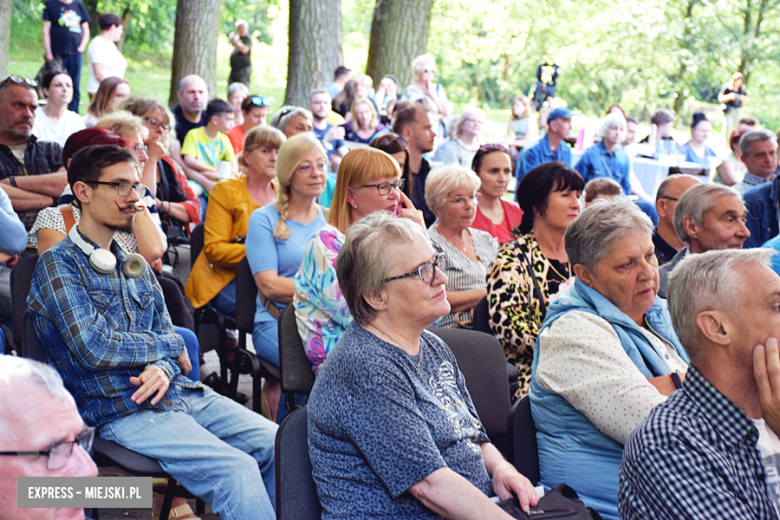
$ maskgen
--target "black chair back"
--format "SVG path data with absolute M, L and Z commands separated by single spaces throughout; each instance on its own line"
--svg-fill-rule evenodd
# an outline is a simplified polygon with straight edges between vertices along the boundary
M 322 508 L 318 497 L 316 485 L 312 475 L 312 466 L 309 456 L 307 411 L 305 406 L 293 411 L 284 419 L 277 432 L 275 443 L 275 464 L 276 480 L 277 520 L 320 519 L 322 512 Z
M 507 458 L 509 462 L 513 464 L 518 471 L 529 479 L 534 485 L 540 481 L 540 474 L 536 428 L 532 417 L 530 400 L 529 396 L 524 396 L 521 400 L 517 401 L 512 408 L 507 423 L 507 433 L 508 439 Z
M 20 349 L 18 353 L 20 357 L 31 359 L 44 363 L 48 363 L 44 348 L 40 342 L 35 331 L 33 321 L 27 312 L 23 312 L 23 320 L 22 330 L 24 331 L 20 342 Z
M 11 290 L 12 310 L 13 342 L 17 347 L 21 346 L 25 328 L 24 316 L 27 310 L 27 298 L 31 288 L 31 281 L 38 258 L 37 254 L 26 256 L 22 256 L 11 271 Z
M 506 454 L 507 422 L 510 410 L 510 392 L 507 378 L 505 354 L 500 342 L 491 335 L 466 329 L 444 328 L 433 327 L 428 330 L 439 336 L 450 347 L 465 378 L 467 387 L 480 419 L 491 441 L 502 453 Z
M 481 332 L 489 334 L 493 334 L 490 324 L 489 313 L 489 307 L 487 295 L 479 300 L 473 310 L 473 317 L 472 326 L 475 331 Z
M 303 344 L 297 328 L 294 305 L 290 304 L 281 313 L 278 327 L 280 351 L 280 360 L 281 386 L 283 391 L 287 394 L 297 393 L 309 396 L 315 380 L 315 375 L 311 363 L 306 356 Z
M 256 301 L 258 290 L 246 256 L 239 264 L 237 268 L 236 281 L 236 315 L 235 320 L 237 329 L 243 333 L 252 333 L 254 325 L 254 317 L 256 309 Z
M 204 244 L 204 224 L 200 223 L 192 230 L 190 238 L 190 245 L 191 255 L 190 257 L 191 269 L 194 264 L 196 260 L 203 248 Z

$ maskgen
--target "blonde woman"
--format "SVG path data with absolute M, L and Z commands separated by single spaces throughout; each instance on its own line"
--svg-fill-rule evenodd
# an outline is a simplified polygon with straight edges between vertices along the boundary
M 396 215 L 413 219 L 424 228 L 422 212 L 416 209 L 404 193 L 400 167 L 394 158 L 381 150 L 366 147 L 355 149 L 347 153 L 340 166 L 327 225 L 320 229 L 308 243 L 301 267 L 295 277 L 295 297 L 296 321 L 307 356 L 316 371 L 335 345 L 353 319 L 339 288 L 335 270 L 335 262 L 347 231 L 354 222 L 373 212 L 383 210 Z
M 275 196 L 275 182 L 278 151 L 286 139 L 282 131 L 269 127 L 253 128 L 247 135 L 244 150 L 238 161 L 246 168 L 246 172 L 219 182 L 211 193 L 204 225 L 204 246 L 192 269 L 192 273 L 185 287 L 185 292 L 195 308 L 199 308 L 213 300 L 217 309 L 230 316 L 235 316 L 236 300 L 236 284 L 235 279 L 237 266 L 246 255 L 244 244 L 248 231 L 250 217 L 254 211 L 272 202 Z
M 279 354 L 277 323 L 279 312 L 288 304 L 292 302 L 295 289 L 293 278 L 300 267 L 306 245 L 311 237 L 327 223 L 321 207 L 316 202 L 325 189 L 327 168 L 327 155 L 322 145 L 310 131 L 290 137 L 280 148 L 277 163 L 277 177 L 278 189 L 274 202 L 254 211 L 249 221 L 246 245 L 246 254 L 259 291 L 268 301 L 265 307 L 258 296 L 252 343 L 258 356 L 278 366 Z M 268 401 L 272 411 L 276 409 L 280 392 L 277 384 L 274 388 L 266 388 Z M 286 410 L 281 402 L 280 411 Z
M 471 227 L 477 212 L 481 180 L 471 169 L 456 164 L 452 164 L 435 169 L 430 173 L 426 181 L 425 195 L 427 204 L 437 217 L 436 222 L 427 230 L 433 246 L 446 255 L 447 297 L 451 307 L 450 313 L 441 318 L 437 325 L 444 327 L 457 326 L 471 328 L 472 310 L 479 300 L 487 295 L 486 276 L 499 248 L 497 240 L 488 233 Z
M 451 164 L 457 164 L 466 168 L 471 168 L 473 158 L 480 146 L 481 131 L 485 121 L 485 113 L 480 109 L 473 107 L 467 107 L 457 121 L 453 138 L 447 141 L 436 149 L 433 161 L 446 165 Z
M 742 117 L 743 105 L 749 102 L 744 81 L 744 76 L 739 72 L 733 74 L 731 78 L 724 86 L 718 96 L 718 102 L 725 105 L 724 111 L 726 119 L 726 136 L 730 136 L 732 131 L 735 130 L 739 122 Z
M 369 144 L 379 132 L 385 130 L 385 126 L 379 122 L 379 117 L 373 102 L 368 98 L 359 98 L 354 101 L 351 111 L 352 116 L 349 129 L 345 137 L 346 140 L 364 144 Z
M 448 99 L 443 87 L 441 84 L 433 82 L 436 71 L 436 66 L 434 58 L 429 55 L 425 54 L 417 57 L 412 61 L 411 65 L 412 71 L 415 76 L 416 80 L 406 88 L 406 97 L 413 102 L 425 98 L 430 99 L 434 104 L 436 109 L 431 117 L 439 120 L 452 113 L 452 106 Z
M 529 99 L 525 96 L 516 96 L 513 102 L 512 112 L 504 139 L 507 145 L 516 152 L 520 150 L 532 142 L 534 138 L 538 135 L 538 127 L 533 113 L 533 109 Z M 514 134 L 514 139 L 510 138 Z

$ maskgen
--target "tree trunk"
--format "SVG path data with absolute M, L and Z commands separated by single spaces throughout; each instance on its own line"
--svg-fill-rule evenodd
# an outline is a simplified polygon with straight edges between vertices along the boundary
M 98 4 L 98 0 L 84 0 L 82 2 L 85 6 L 89 15 L 90 15 L 91 21 L 89 24 L 90 30 L 90 38 L 93 38 L 101 33 L 98 21 L 99 19 L 99 12 L 97 8 Z
M 119 51 L 121 52 L 127 35 L 127 30 L 129 26 L 130 18 L 131 20 L 133 12 L 128 3 L 125 9 L 122 16 L 124 29 L 121 37 L 120 41 L 116 44 Z
M 332 80 L 336 68 L 343 64 L 341 10 L 341 0 L 290 0 L 288 72 L 285 103 L 290 105 L 307 106 L 310 91 Z
M 366 73 L 373 78 L 375 86 L 385 74 L 392 74 L 398 77 L 400 90 L 412 82 L 411 61 L 417 56 L 426 52 L 433 0 L 376 0 L 371 30 Z
M 0 0 L 0 78 L 5 78 L 8 74 L 8 65 L 10 49 L 11 16 L 13 0 Z M 19 71 L 10 71 L 17 74 Z
M 220 34 L 221 12 L 221 0 L 178 0 L 177 8 L 169 104 L 174 105 L 178 104 L 177 94 L 180 80 L 189 74 L 196 74 L 203 78 L 208 86 L 210 99 L 216 96 L 216 62 L 217 40 Z

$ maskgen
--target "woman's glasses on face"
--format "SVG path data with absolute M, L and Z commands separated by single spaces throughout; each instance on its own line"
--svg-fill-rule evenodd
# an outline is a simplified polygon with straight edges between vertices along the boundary
M 304 174 L 308 174 L 312 172 L 313 168 L 315 168 L 322 173 L 326 173 L 328 168 L 326 163 L 321 162 L 314 165 L 311 163 L 306 163 L 302 164 L 298 167 L 298 171 L 302 172 Z
M 436 276 L 435 269 L 438 268 L 440 272 L 444 272 L 446 265 L 446 254 L 442 252 L 440 253 L 436 253 L 433 261 L 423 264 L 416 269 L 407 273 L 393 277 L 384 279 L 383 283 L 415 276 L 415 275 L 419 276 L 420 280 L 427 284 L 432 286 Z
M 470 204 L 471 205 L 476 205 L 480 198 L 479 192 L 467 197 L 465 196 L 460 196 L 448 201 L 449 203 L 463 207 L 465 207 Z
M 361 188 L 375 187 L 381 196 L 389 195 L 391 188 L 394 188 L 398 190 L 402 190 L 404 185 L 404 179 L 398 179 L 397 181 L 391 182 L 386 182 L 375 184 L 370 184 L 362 185 Z
M 146 117 L 142 119 L 153 127 L 158 128 L 167 133 L 171 130 L 171 126 L 160 121 L 153 117 Z

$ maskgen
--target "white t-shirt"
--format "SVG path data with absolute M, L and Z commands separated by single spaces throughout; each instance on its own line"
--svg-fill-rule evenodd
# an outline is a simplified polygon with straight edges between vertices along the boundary
M 67 138 L 74 133 L 85 128 L 84 120 L 79 115 L 67 109 L 59 121 L 54 121 L 45 114 L 42 107 L 36 108 L 36 115 L 32 130 L 34 135 L 40 140 L 45 141 L 53 141 L 64 147 Z
M 780 514 L 780 439 L 771 429 L 767 428 L 764 419 L 753 419 L 759 434 L 757 446 L 762 457 L 766 472 L 767 491 L 770 499 L 775 506 L 775 508 Z
M 88 76 L 87 92 L 94 95 L 97 91 L 100 83 L 95 76 L 93 64 L 98 63 L 105 65 L 105 73 L 104 77 L 116 77 L 123 78 L 127 67 L 127 61 L 122 55 L 114 43 L 109 42 L 98 35 L 92 40 L 87 49 L 89 78 Z

